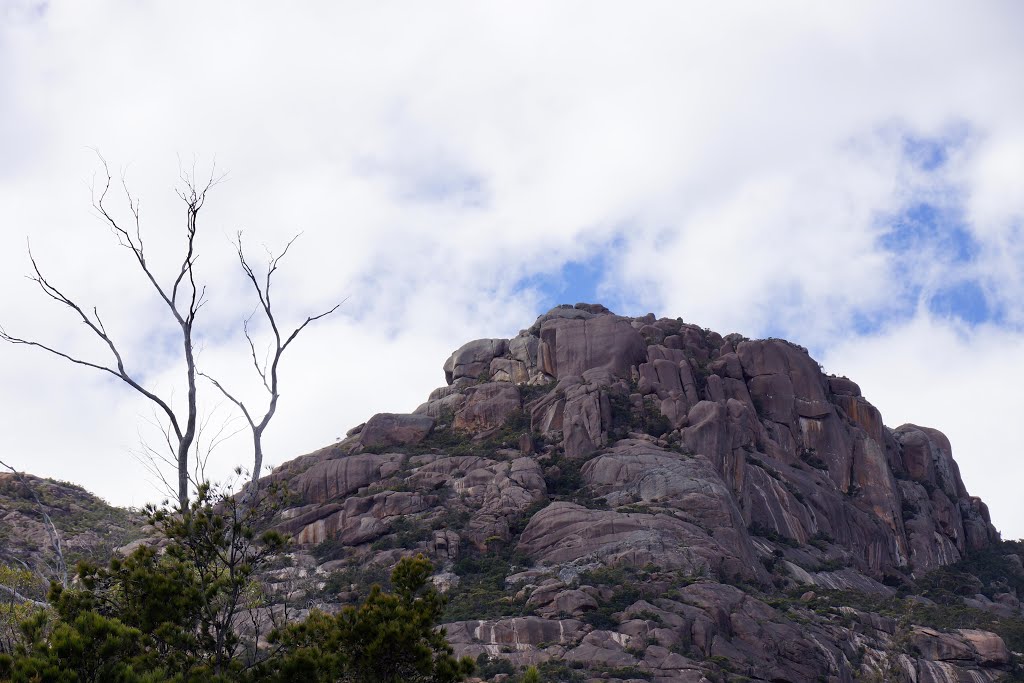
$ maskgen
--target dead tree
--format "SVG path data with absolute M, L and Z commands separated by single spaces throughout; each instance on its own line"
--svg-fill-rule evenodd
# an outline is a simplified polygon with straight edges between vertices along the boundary
M 181 172 L 182 188 L 175 190 L 185 204 L 185 250 L 175 276 L 168 286 L 159 282 L 147 258 L 141 233 L 140 203 L 130 192 L 123 176 L 121 183 L 128 201 L 131 217 L 125 224 L 114 217 L 105 204 L 111 187 L 112 179 L 106 161 L 99 155 L 106 180 L 97 198 L 94 184 L 92 206 L 110 229 L 120 246 L 127 250 L 165 306 L 180 330 L 187 389 L 186 406 L 183 413 L 174 412 L 169 402 L 144 386 L 126 366 L 121 352 L 108 331 L 95 306 L 89 309 L 79 304 L 44 275 L 29 247 L 29 257 L 33 271 L 29 276 L 48 297 L 68 308 L 109 350 L 112 359 L 106 363 L 94 362 L 77 357 L 42 342 L 15 336 L 0 327 L 0 338 L 10 343 L 36 347 L 75 364 L 113 375 L 150 401 L 167 420 L 177 463 L 177 489 L 179 508 L 184 511 L 188 509 L 189 489 L 189 454 L 196 436 L 198 414 L 195 352 L 193 334 L 197 315 L 205 301 L 205 289 L 197 285 L 195 277 L 197 218 L 205 202 L 207 192 L 222 179 L 211 174 L 205 185 L 197 186 L 194 173 Z
M 281 253 L 276 256 L 268 250 L 268 259 L 265 273 L 256 274 L 246 257 L 243 246 L 242 233 L 238 231 L 235 244 L 240 265 L 245 276 L 254 290 L 261 310 L 271 330 L 273 339 L 261 366 L 250 326 L 255 311 L 243 321 L 243 330 L 250 349 L 253 364 L 269 397 L 266 409 L 261 416 L 251 410 L 245 403 L 230 392 L 215 378 L 206 373 L 201 372 L 225 397 L 239 408 L 251 428 L 253 447 L 254 464 L 251 476 L 254 484 L 258 481 L 262 467 L 263 459 L 262 437 L 274 415 L 280 398 L 279 383 L 279 366 L 283 355 L 289 346 L 308 325 L 335 312 L 344 301 L 317 315 L 309 316 L 286 336 L 282 333 L 272 307 L 272 279 L 281 261 L 301 234 L 295 235 L 285 246 Z

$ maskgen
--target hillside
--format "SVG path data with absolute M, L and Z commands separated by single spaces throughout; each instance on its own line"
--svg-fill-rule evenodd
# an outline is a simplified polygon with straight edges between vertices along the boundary
M 939 430 L 913 425 L 889 428 L 852 379 L 826 375 L 804 348 L 783 340 L 724 335 L 675 319 L 617 317 L 599 304 L 554 308 L 512 339 L 481 339 L 464 344 L 443 364 L 444 381 L 413 414 L 378 414 L 350 430 L 344 440 L 281 465 L 267 479 L 287 486 L 287 502 L 272 523 L 291 537 L 290 551 L 260 577 L 273 601 L 299 619 L 315 608 L 330 612 L 362 599 L 402 557 L 424 552 L 435 564 L 434 584 L 447 594 L 446 630 L 457 654 L 475 658 L 481 680 L 517 682 L 525 665 L 536 665 L 548 683 L 594 681 L 708 682 L 911 681 L 915 683 L 1023 680 L 1024 622 L 1024 543 L 1001 541 L 983 502 L 965 490 L 949 442 Z M 104 504 L 71 484 L 32 479 L 71 552 L 100 557 L 139 534 L 135 516 Z M 48 540 L 24 486 L 0 474 L 0 559 L 46 566 Z
M 1018 599 L 1024 587 L 1020 545 L 1001 542 L 983 502 L 965 490 L 947 438 L 936 429 L 911 425 L 889 428 L 851 379 L 826 375 L 802 347 L 780 339 L 753 340 L 718 333 L 675 319 L 623 318 L 596 304 L 554 308 L 513 339 L 483 339 L 463 345 L 444 363 L 445 382 L 411 415 L 379 414 L 351 430 L 344 441 L 284 464 L 269 477 L 289 486 L 293 503 L 278 521 L 297 547 L 289 565 L 273 573 L 280 594 L 326 609 L 357 599 L 403 555 L 423 551 L 436 562 L 435 581 L 449 596 L 447 629 L 457 653 L 477 657 L 485 677 L 537 663 L 550 681 L 615 680 L 694 681 L 993 681 L 1015 674 L 1011 649 L 1024 650 L 1024 616 Z
M 43 577 L 56 579 L 53 570 L 56 558 L 44 518 L 36 500 L 36 496 L 60 534 L 64 556 L 70 572 L 79 560 L 106 561 L 113 550 L 141 536 L 142 517 L 133 512 L 110 505 L 75 484 L 25 475 L 23 481 L 12 473 L 2 472 L 0 476 L 0 563 L 16 568 L 28 567 L 40 578 L 37 597 L 45 595 L 46 586 Z

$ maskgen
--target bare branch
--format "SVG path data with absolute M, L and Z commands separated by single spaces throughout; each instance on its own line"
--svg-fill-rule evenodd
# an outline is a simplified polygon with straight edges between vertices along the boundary
M 23 595 L 6 585 L 0 584 L 0 591 L 8 595 L 19 602 L 31 604 L 37 607 L 44 608 L 49 607 L 48 603 L 30 598 Z
M 220 382 L 205 372 L 200 371 L 197 373 L 212 383 L 224 396 L 226 398 L 238 407 L 243 413 L 250 425 L 254 423 L 253 422 L 249 412 L 242 401 L 238 399 L 230 393 L 222 386 Z
M 340 302 L 324 312 L 314 316 L 309 317 L 299 326 L 294 330 L 281 347 L 282 352 L 298 335 L 308 324 L 326 317 L 330 315 L 336 311 L 346 302 L 348 297 L 347 297 Z
M 206 472 L 207 463 L 216 449 L 224 442 L 243 431 L 244 427 L 233 428 L 233 423 L 239 418 L 233 417 L 218 421 L 217 426 L 211 434 L 211 424 L 222 404 L 218 404 L 203 417 L 197 428 L 195 446 L 194 484 L 198 487 L 201 482 L 207 481 Z
M 243 328 L 244 334 L 249 345 L 254 366 L 262 381 L 265 388 L 270 391 L 266 373 L 267 363 L 267 358 L 265 357 L 262 368 L 257 358 L 255 344 L 249 330 L 249 324 L 255 312 L 254 310 L 243 322 Z M 267 354 L 269 357 L 269 348 Z
M 243 427 L 234 428 L 230 427 L 235 420 L 233 419 L 223 420 L 221 425 L 213 435 L 208 438 L 205 449 L 208 454 L 216 450 L 220 445 L 229 440 L 243 431 Z
M 146 470 L 150 476 L 150 483 L 157 492 L 161 495 L 173 498 L 177 496 L 177 492 L 176 487 L 169 482 L 164 475 L 163 470 L 156 461 L 153 454 L 155 451 L 146 445 L 142 445 L 140 450 L 129 450 L 130 456 Z M 153 480 L 159 481 L 160 485 L 153 484 Z
M 0 339 L 11 343 L 33 346 L 65 359 L 73 363 L 109 373 L 117 377 L 158 406 L 168 417 L 177 435 L 181 438 L 181 430 L 174 412 L 164 400 L 138 383 L 126 370 L 121 353 L 112 339 L 107 333 L 96 307 L 93 308 L 94 319 L 89 316 L 83 308 L 49 281 L 43 274 L 29 246 L 28 254 L 35 275 L 29 278 L 35 281 L 47 296 L 73 310 L 77 316 L 108 348 L 116 364 L 116 368 L 87 361 L 57 350 L 51 346 L 32 340 L 28 340 L 8 334 L 4 329 L 0 327 Z
M 302 233 L 295 234 L 286 244 L 281 253 L 275 256 L 267 247 L 267 262 L 265 274 L 258 276 L 246 256 L 243 241 L 243 234 L 240 230 L 236 235 L 235 246 L 240 266 L 245 277 L 250 282 L 274 338 L 268 350 L 269 368 L 266 361 L 260 365 L 253 336 L 250 330 L 250 324 L 255 312 L 243 321 L 243 331 L 249 347 L 253 364 L 269 397 L 266 410 L 258 422 L 244 403 L 229 391 L 218 381 L 206 373 L 199 373 L 211 382 L 222 394 L 242 411 L 250 425 L 253 435 L 254 463 L 251 481 L 256 482 L 260 475 L 263 460 L 262 441 L 263 434 L 275 414 L 280 396 L 279 383 L 279 367 L 282 356 L 288 347 L 309 324 L 326 317 L 338 310 L 345 300 L 321 313 L 308 317 L 285 338 L 283 338 L 271 303 L 272 279 L 281 262 Z
M 139 449 L 129 451 L 130 455 L 148 472 L 151 478 L 159 482 L 160 486 L 154 485 L 155 490 L 172 498 L 177 496 L 176 486 L 171 484 L 164 475 L 165 467 L 176 468 L 176 451 L 172 441 L 172 433 L 169 427 L 161 423 L 159 414 L 155 412 L 151 418 L 143 418 L 145 422 L 160 431 L 163 443 L 161 448 L 167 448 L 166 453 L 160 448 L 153 447 L 139 430 Z

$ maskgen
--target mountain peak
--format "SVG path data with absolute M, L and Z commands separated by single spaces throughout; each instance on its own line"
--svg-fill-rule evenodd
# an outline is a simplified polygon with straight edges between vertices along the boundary
M 428 552 L 441 568 L 434 580 L 449 592 L 449 631 L 459 654 L 505 657 L 519 664 L 573 660 L 588 668 L 631 667 L 660 681 L 705 679 L 679 677 L 694 661 L 715 655 L 743 661 L 756 680 L 848 680 L 860 665 L 848 660 L 835 633 L 797 627 L 762 603 L 766 596 L 838 591 L 892 601 L 934 571 L 996 547 L 999 539 L 983 502 L 967 494 L 947 438 L 936 429 L 906 424 L 891 430 L 854 380 L 825 374 L 806 349 L 789 341 L 720 334 L 676 318 L 618 316 L 601 304 L 555 306 L 512 339 L 478 339 L 460 346 L 443 364 L 445 383 L 411 414 L 379 414 L 349 431 L 346 440 L 286 464 L 271 476 L 288 482 L 299 501 L 280 526 L 334 568 L 386 566 L 410 551 Z M 761 610 L 756 638 L 737 633 L 747 609 Z M 687 607 L 726 621 L 699 634 Z M 884 653 L 889 637 L 877 634 L 862 647 Z M 650 617 L 642 629 L 635 621 L 640 613 Z M 686 622 L 685 634 L 667 635 Z

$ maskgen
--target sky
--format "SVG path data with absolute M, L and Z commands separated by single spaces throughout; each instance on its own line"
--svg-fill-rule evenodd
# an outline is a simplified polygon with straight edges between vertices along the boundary
M 336 314 L 307 328 L 283 358 L 281 406 L 265 437 L 266 461 L 274 465 L 331 443 L 375 412 L 410 412 L 444 381 L 441 366 L 451 351 L 472 338 L 512 336 L 558 303 L 601 302 L 620 314 L 677 317 L 726 333 L 784 337 L 808 347 L 827 371 L 855 379 L 892 427 L 908 422 L 939 428 L 949 436 L 968 491 L 985 499 L 1004 538 L 1024 537 L 1024 462 L 1018 430 L 1024 369 L 1024 8 L 1019 2 L 562 2 L 315 3 L 0 0 L 0 326 L 90 359 L 107 362 L 106 348 L 28 279 L 27 239 L 44 274 L 90 309 L 95 305 L 132 372 L 180 406 L 184 393 L 174 323 L 91 206 L 91 188 L 103 179 L 99 153 L 137 199 L 150 267 L 166 280 L 181 257 L 185 210 L 176 193 L 182 173 L 221 177 L 199 215 L 197 271 L 209 299 L 199 315 L 199 365 L 253 405 L 263 400 L 240 326 L 255 305 L 230 243 L 240 229 L 256 263 L 301 232 L 275 276 L 275 309 L 284 327 L 345 301 Z M 131 454 L 154 439 L 151 407 L 116 380 L 21 346 L 0 348 L 0 459 L 28 472 L 73 481 L 120 505 L 140 505 L 167 495 Z M 213 451 L 207 474 L 220 478 L 250 457 L 244 431 Z M 207 387 L 203 405 L 212 436 L 232 413 Z M 107 205 L 122 221 L 131 217 L 117 183 Z M 261 346 L 268 330 L 254 324 Z

